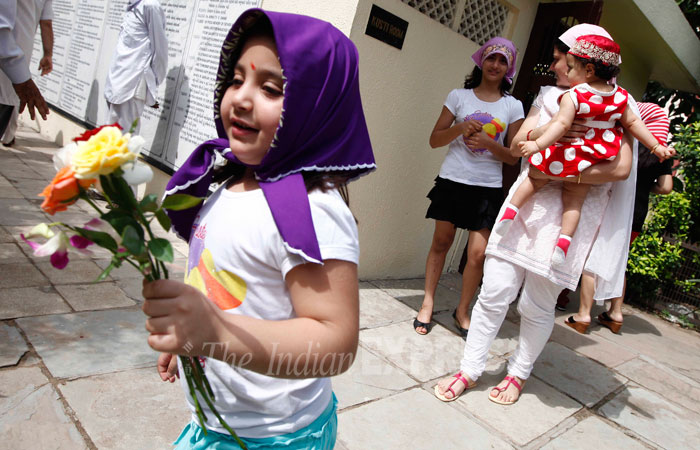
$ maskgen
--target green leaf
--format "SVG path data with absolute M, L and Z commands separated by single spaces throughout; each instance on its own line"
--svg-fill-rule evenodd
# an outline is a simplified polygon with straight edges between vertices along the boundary
M 191 208 L 197 205 L 203 201 L 203 198 L 191 196 L 186 194 L 174 194 L 165 198 L 162 205 L 162 208 L 172 210 L 182 210 Z
M 116 253 L 118 249 L 117 242 L 108 233 L 95 231 L 82 228 L 76 228 L 80 235 L 88 239 L 101 247 Z
M 155 213 L 155 215 L 158 221 L 164 230 L 169 231 L 171 227 L 171 221 L 170 219 L 165 212 L 164 209 L 160 208 Z
M 159 207 L 156 195 L 152 194 L 149 194 L 142 199 L 139 204 L 140 209 L 145 212 L 155 212 Z
M 120 236 L 126 227 L 127 226 L 131 226 L 135 228 L 141 238 L 143 239 L 144 233 L 141 226 L 133 217 L 129 212 L 122 209 L 115 209 L 103 215 L 102 219 L 110 223 Z
M 173 256 L 173 249 L 171 243 L 166 239 L 159 238 L 155 238 L 148 242 L 148 249 L 155 258 L 161 261 L 173 263 Z
M 122 236 L 122 244 L 132 255 L 139 256 L 144 254 L 146 250 L 143 239 L 132 225 L 127 225 L 124 229 Z

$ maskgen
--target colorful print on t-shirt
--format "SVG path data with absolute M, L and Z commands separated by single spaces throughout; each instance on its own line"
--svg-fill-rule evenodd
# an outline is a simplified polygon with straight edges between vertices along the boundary
M 478 111 L 465 117 L 464 121 L 473 120 L 477 120 L 483 124 L 482 130 L 490 137 L 495 140 L 499 139 L 500 135 L 506 128 L 506 124 L 501 120 L 492 116 L 490 113 Z M 466 147 L 475 154 L 480 155 L 484 154 L 489 151 L 485 148 L 481 148 L 473 149 L 468 146 Z M 463 138 L 466 144 L 468 137 L 464 136 Z
M 184 282 L 196 288 L 210 299 L 222 310 L 226 310 L 238 307 L 244 301 L 247 288 L 245 281 L 236 275 L 225 270 L 217 270 L 210 250 L 204 247 L 204 239 L 206 235 L 206 225 L 198 226 L 191 240 L 187 272 Z

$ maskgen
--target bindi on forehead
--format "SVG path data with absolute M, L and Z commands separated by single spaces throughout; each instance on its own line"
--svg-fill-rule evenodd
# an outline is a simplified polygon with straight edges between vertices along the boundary
M 256 68 L 253 62 L 251 62 L 250 65 L 253 71 L 254 70 L 255 72 Z

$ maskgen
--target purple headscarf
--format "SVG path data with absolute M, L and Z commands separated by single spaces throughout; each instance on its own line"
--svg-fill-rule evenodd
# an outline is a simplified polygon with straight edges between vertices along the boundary
M 199 146 L 171 179 L 167 186 L 165 195 L 184 193 L 205 198 L 212 178 L 212 171 L 217 153 L 229 161 L 243 165 L 232 153 L 220 117 L 221 100 L 232 79 L 233 70 L 243 44 L 242 36 L 258 21 L 266 17 L 271 22 L 284 79 L 284 95 L 282 115 L 270 149 L 259 165 L 252 166 L 270 208 L 277 227 L 288 249 L 310 262 L 321 263 L 321 255 L 312 221 L 308 196 L 301 172 L 344 171 L 353 179 L 374 170 L 376 166 L 360 99 L 357 49 L 349 39 L 329 23 L 307 16 L 250 9 L 242 14 L 230 30 L 222 48 L 214 95 L 214 117 L 219 139 L 210 140 Z M 195 218 L 202 205 L 182 211 L 168 211 L 175 230 L 184 239 L 189 240 Z
M 517 50 L 514 44 L 507 39 L 500 37 L 493 37 L 485 43 L 472 55 L 472 59 L 477 66 L 481 69 L 484 60 L 489 56 L 495 53 L 501 54 L 506 58 L 508 65 L 508 69 L 505 76 L 506 80 L 510 83 L 512 83 L 516 72 Z

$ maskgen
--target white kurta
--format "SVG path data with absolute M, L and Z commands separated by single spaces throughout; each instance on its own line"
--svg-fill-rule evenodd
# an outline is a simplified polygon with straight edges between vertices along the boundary
M 14 38 L 16 43 L 24 55 L 24 60 L 29 71 L 29 63 L 32 54 L 34 39 L 38 25 L 40 20 L 51 20 L 53 16 L 52 7 L 52 0 L 22 0 L 17 2 L 15 25 L 13 31 Z M 19 100 L 12 85 L 12 82 L 5 73 L 0 72 L 0 104 L 19 106 Z
M 575 290 L 583 269 L 596 277 L 596 300 L 621 296 L 628 252 L 636 178 L 637 156 L 637 141 L 634 139 L 632 168 L 629 177 L 622 181 L 592 186 L 582 207 L 580 222 L 571 244 L 565 264 L 556 270 L 551 268 L 550 258 L 560 231 L 562 208 L 560 182 L 550 182 L 533 196 L 523 206 L 508 233 L 502 237 L 495 233 L 490 236 L 486 252 L 524 268 L 560 286 Z M 541 107 L 539 126 L 547 123 L 558 109 L 557 99 L 563 90 L 552 87 L 544 87 L 536 102 Z M 504 206 L 527 175 L 529 165 L 525 159 L 522 171 L 509 193 Z M 628 105 L 637 113 L 636 102 L 630 97 Z M 502 207 L 499 217 L 504 213 Z
M 157 86 L 165 79 L 167 70 L 168 46 L 165 30 L 165 16 L 160 4 L 157 0 L 130 0 L 123 21 L 106 82 L 105 91 L 105 97 L 108 103 L 115 104 L 123 104 L 136 96 L 140 85 L 145 84 L 145 101 L 148 106 L 156 103 Z

